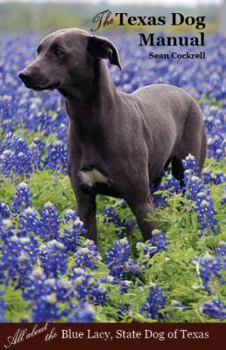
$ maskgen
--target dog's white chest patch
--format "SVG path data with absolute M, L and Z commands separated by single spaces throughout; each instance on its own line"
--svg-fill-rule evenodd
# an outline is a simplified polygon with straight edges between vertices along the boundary
M 103 174 L 98 170 L 94 168 L 95 169 L 93 169 L 89 171 L 81 171 L 79 172 L 79 176 L 82 182 L 87 185 L 91 187 L 95 184 L 98 183 L 103 183 L 107 184 L 109 183 L 109 179 Z

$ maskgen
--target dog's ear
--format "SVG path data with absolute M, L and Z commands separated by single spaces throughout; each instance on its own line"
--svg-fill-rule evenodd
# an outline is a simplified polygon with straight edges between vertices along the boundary
M 114 44 L 105 38 L 93 36 L 89 38 L 88 46 L 87 48 L 90 54 L 92 55 L 98 59 L 109 59 L 110 63 L 114 65 L 117 65 L 122 71 L 122 66 L 120 60 L 118 52 Z

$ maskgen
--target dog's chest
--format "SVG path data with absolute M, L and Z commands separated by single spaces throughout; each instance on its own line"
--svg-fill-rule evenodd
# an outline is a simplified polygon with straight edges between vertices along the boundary
M 110 185 L 111 181 L 111 179 L 105 174 L 99 170 L 95 168 L 94 168 L 90 170 L 80 170 L 79 173 L 79 177 L 82 183 L 82 184 L 92 187 L 96 184 L 103 184 Z
M 101 184 L 108 188 L 112 187 L 113 179 L 112 181 L 111 167 L 109 167 L 108 160 L 110 158 L 108 150 L 109 150 L 108 145 L 104 142 L 102 137 L 96 139 L 94 133 L 88 134 L 83 137 L 79 134 L 75 135 L 73 133 L 69 133 L 69 139 L 70 149 L 69 153 L 70 163 L 74 162 L 78 164 L 77 173 L 78 177 L 80 181 L 80 184 L 90 188 L 97 187 L 96 185 Z

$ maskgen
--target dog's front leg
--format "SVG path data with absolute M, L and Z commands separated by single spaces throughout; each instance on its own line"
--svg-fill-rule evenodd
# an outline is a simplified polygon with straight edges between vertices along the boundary
M 88 238 L 97 242 L 97 238 L 96 217 L 96 204 L 95 195 L 90 193 L 84 193 L 81 189 L 76 191 L 76 196 L 78 208 L 78 214 L 79 218 L 83 221 L 85 229 L 87 229 L 87 238 Z

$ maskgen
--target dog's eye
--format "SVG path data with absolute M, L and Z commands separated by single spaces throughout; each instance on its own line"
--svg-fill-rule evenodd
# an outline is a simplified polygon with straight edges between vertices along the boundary
M 36 51 L 37 53 L 37 55 L 39 55 L 41 51 L 42 48 L 41 45 L 39 45 Z
M 64 55 L 65 53 L 63 49 L 58 47 L 57 46 L 54 50 L 54 55 L 58 57 L 60 57 Z

